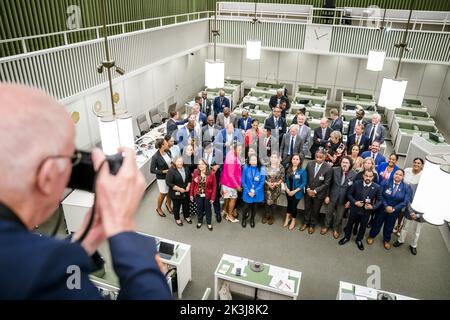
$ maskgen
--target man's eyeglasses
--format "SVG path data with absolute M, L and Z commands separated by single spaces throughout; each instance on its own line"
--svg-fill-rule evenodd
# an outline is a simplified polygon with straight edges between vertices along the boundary
M 82 155 L 80 151 L 76 150 L 73 155 L 69 156 L 62 155 L 48 156 L 42 160 L 42 161 L 38 168 L 38 172 L 39 172 L 41 168 L 46 161 L 50 159 L 62 159 L 67 158 L 71 160 L 71 164 L 73 168 L 74 167 L 78 165 L 81 161 L 82 159 Z

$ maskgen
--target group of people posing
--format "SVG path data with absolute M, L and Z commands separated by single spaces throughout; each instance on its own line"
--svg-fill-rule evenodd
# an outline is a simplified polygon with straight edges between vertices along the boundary
M 299 112 L 288 129 L 283 115 L 289 107 L 289 101 L 281 91 L 269 101 L 274 113 L 261 125 L 245 111 L 239 119 L 231 112 L 230 103 L 222 91 L 213 103 L 207 99 L 206 93 L 197 98 L 191 116 L 179 121 L 177 112 L 172 112 L 167 125 L 168 136 L 155 142 L 157 150 L 151 161 L 151 172 L 156 175 L 160 193 L 155 211 L 162 217 L 166 216 L 162 208 L 164 201 L 167 211 L 174 216 L 177 225 L 183 226 L 181 215 L 186 223 L 192 224 L 191 214 L 197 215 L 197 228 L 201 228 L 205 217 L 208 230 L 213 231 L 212 219 L 214 210 L 216 223 L 220 223 L 223 218 L 232 223 L 240 222 L 243 227 L 255 227 L 256 212 L 258 204 L 264 204 L 262 223 L 272 225 L 275 220 L 279 198 L 284 191 L 287 203 L 283 226 L 291 230 L 297 227 L 300 200 L 304 201 L 304 214 L 299 229 L 313 235 L 319 223 L 321 212 L 326 213 L 319 233 L 326 235 L 330 229 L 335 240 L 342 237 L 338 244 L 345 245 L 355 234 L 357 247 L 364 251 L 363 239 L 368 228 L 367 244 L 372 245 L 382 228 L 384 248 L 391 249 L 391 234 L 396 232 L 399 237 L 393 246 L 398 247 L 404 243 L 408 230 L 414 228 L 415 236 L 410 248 L 412 254 L 416 254 L 422 219 L 421 214 L 413 211 L 410 206 L 423 166 L 423 159 L 415 159 L 412 167 L 404 170 L 397 167 L 398 156 L 392 153 L 387 160 L 380 152 L 380 146 L 384 141 L 384 128 L 380 122 L 381 117 L 375 113 L 370 124 L 364 121 L 364 109 L 358 108 L 355 118 L 349 121 L 347 141 L 343 142 L 343 122 L 335 108 L 330 111 L 330 120 L 323 117 L 311 140 L 311 131 L 303 113 Z M 303 162 L 310 154 L 312 159 L 305 166 Z

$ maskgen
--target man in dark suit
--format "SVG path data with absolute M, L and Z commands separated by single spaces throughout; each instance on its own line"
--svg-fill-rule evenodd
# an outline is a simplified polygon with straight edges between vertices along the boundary
M 208 116 L 210 116 L 213 110 L 212 109 L 212 105 L 211 100 L 210 100 L 207 98 L 208 94 L 206 91 L 203 91 L 202 94 L 201 98 L 202 98 L 200 105 L 201 107 L 201 112 L 202 112 Z
M 179 121 L 179 113 L 176 111 L 172 110 L 171 112 L 170 110 L 170 117 L 166 124 L 167 134 L 172 136 L 178 130 L 178 126 L 181 125 L 182 125 L 188 122 L 188 118 L 187 118 L 183 120 Z
M 282 140 L 283 136 L 286 132 L 287 128 L 287 124 L 285 119 L 281 116 L 281 109 L 277 107 L 273 108 L 273 113 L 271 117 L 267 118 L 264 125 L 264 129 L 270 131 L 272 136 L 274 137 L 278 137 L 280 145 Z
M 92 227 L 84 239 L 79 238 L 87 226 L 91 213 L 90 209 L 82 226 L 69 240 L 37 235 L 32 232 L 36 225 L 41 225 L 50 218 L 58 207 L 71 174 L 75 148 L 75 126 L 62 105 L 46 94 L 38 90 L 16 85 L 0 85 L 0 111 L 2 139 L 0 143 L 3 150 L 10 150 L 0 160 L 2 179 L 0 186 L 0 246 L 1 250 L 0 275 L 0 299 L 11 299 L 50 300 L 57 299 L 90 300 L 102 298 L 98 290 L 88 277 L 90 273 L 102 266 L 102 260 L 97 252 L 99 246 L 108 240 L 114 270 L 119 279 L 121 287 L 119 299 L 171 299 L 171 294 L 164 276 L 160 270 L 161 264 L 154 239 L 136 233 L 134 217 L 145 190 L 144 178 L 137 168 L 134 150 L 125 148 L 122 166 L 117 175 L 111 175 L 106 165 L 100 168 L 96 181 L 96 205 Z M 23 133 L 23 127 L 34 132 L 33 141 L 39 148 L 24 148 L 17 140 Z M 105 159 L 104 154 L 96 148 L 93 152 L 93 166 L 98 169 Z M 24 158 L 21 166 L 17 166 L 18 157 Z
M 280 107 L 281 111 L 281 115 L 284 119 L 286 116 L 286 111 L 290 109 L 290 104 L 289 99 L 283 94 L 285 93 L 284 89 L 277 89 L 277 94 L 271 97 L 269 102 L 269 106 L 273 109 L 276 107 Z M 282 106 L 281 103 L 284 102 Z
M 209 144 L 214 142 L 215 138 L 220 130 L 221 130 L 220 126 L 216 125 L 214 122 L 214 118 L 211 114 L 207 119 L 207 125 L 203 126 L 202 129 L 202 137 L 203 143 L 207 143 Z
M 311 152 L 311 156 L 315 155 L 316 151 L 321 147 L 326 148 L 329 143 L 330 135 L 332 131 L 328 126 L 328 119 L 326 118 L 322 118 L 320 122 L 320 127 L 314 130 L 313 143 L 310 150 Z
M 305 198 L 305 219 L 304 224 L 301 224 L 300 231 L 304 231 L 307 227 L 309 228 L 308 233 L 313 234 L 315 230 L 315 226 L 318 220 L 321 208 L 325 199 L 328 195 L 330 183 L 331 183 L 332 173 L 331 167 L 325 162 L 326 152 L 320 148 L 315 154 L 315 161 L 308 162 L 306 169 L 308 177 Z
M 217 135 L 214 142 L 215 148 L 216 162 L 219 164 L 223 164 L 225 160 L 227 152 L 232 148 L 235 143 L 243 145 L 244 139 L 240 131 L 240 130 L 234 128 L 234 126 L 231 122 L 227 127 L 221 130 Z
M 357 106 L 356 115 L 356 117 L 350 120 L 349 123 L 347 134 L 349 137 L 352 133 L 353 135 L 355 132 L 356 125 L 361 124 L 362 123 L 364 130 L 367 124 L 367 123 L 364 119 L 365 112 L 363 108 L 361 106 Z
M 363 176 L 363 180 L 359 180 L 353 184 L 347 194 L 347 196 L 350 202 L 350 215 L 346 226 L 344 230 L 345 236 L 339 242 L 340 246 L 351 240 L 351 234 L 355 224 L 360 226 L 359 227 L 356 239 L 356 244 L 360 250 L 365 250 L 362 241 L 365 234 L 368 222 L 371 215 L 374 212 L 382 205 L 381 196 L 381 190 L 379 185 L 373 182 L 374 174 L 371 170 L 366 170 Z
M 242 112 L 242 116 L 237 122 L 237 129 L 243 131 L 243 134 L 252 127 L 252 119 L 253 118 L 249 117 L 249 113 L 247 110 L 243 110 Z
M 325 204 L 329 205 L 326 216 L 324 226 L 321 231 L 321 234 L 324 235 L 328 232 L 328 228 L 333 227 L 333 237 L 337 240 L 341 232 L 341 225 L 344 214 L 345 211 L 349 208 L 350 204 L 347 199 L 347 192 L 353 183 L 353 181 L 357 174 L 358 173 L 351 169 L 352 162 L 348 155 L 342 158 L 340 167 L 333 167 L 332 180 L 330 186 L 329 196 L 325 197 Z
M 225 107 L 229 108 L 231 107 L 229 99 L 226 97 L 225 96 L 225 92 L 224 90 L 220 90 L 219 92 L 219 96 L 214 99 L 213 108 L 215 120 L 216 120 L 218 115 L 221 113 L 223 113 L 223 111 Z
M 286 169 L 289 166 L 291 159 L 294 154 L 302 155 L 303 143 L 298 133 L 298 125 L 291 125 L 290 130 L 290 134 L 285 134 L 281 144 L 280 153 L 282 161 L 283 167 L 284 165 Z
M 207 116 L 203 113 L 200 110 L 200 105 L 196 103 L 193 107 L 192 109 L 192 113 L 190 117 L 190 119 L 194 119 L 196 123 L 200 127 L 202 127 L 207 124 Z
M 362 124 L 358 124 L 360 125 L 356 125 L 355 132 L 355 133 L 348 136 L 347 143 L 347 153 L 351 155 L 351 150 L 353 146 L 353 145 L 357 145 L 361 148 L 359 153 L 360 155 L 366 150 L 367 146 L 368 139 L 364 136 L 363 132 L 363 128 L 364 128 Z
M 380 144 L 378 141 L 374 141 L 370 147 L 370 150 L 372 151 L 366 151 L 361 154 L 361 157 L 364 159 L 371 157 L 374 159 L 376 168 L 378 167 L 378 165 L 386 161 L 385 157 L 380 153 L 379 154 L 380 148 Z
M 330 110 L 331 122 L 331 123 L 330 127 L 332 131 L 339 131 L 341 134 L 343 130 L 343 123 L 342 119 L 339 118 L 339 113 L 337 109 L 334 108 Z
M 368 139 L 369 140 L 369 144 L 374 143 L 372 142 L 377 141 L 382 145 L 385 139 L 385 129 L 383 125 L 381 123 L 381 117 L 378 113 L 372 115 L 372 123 L 368 124 L 365 129 L 364 134 Z

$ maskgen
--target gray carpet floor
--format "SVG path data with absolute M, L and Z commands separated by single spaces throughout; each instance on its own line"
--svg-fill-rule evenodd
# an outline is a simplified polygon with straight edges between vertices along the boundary
M 280 207 L 274 226 L 261 224 L 262 208 L 258 211 L 256 227 L 243 229 L 240 224 L 234 224 L 224 221 L 218 225 L 213 218 L 214 230 L 210 233 L 205 225 L 199 231 L 195 226 L 186 224 L 182 227 L 177 226 L 172 216 L 168 214 L 166 218 L 159 217 L 155 212 L 156 200 L 159 192 L 155 183 L 147 190 L 136 217 L 136 224 L 139 231 L 192 245 L 192 280 L 183 292 L 183 299 L 200 299 L 208 286 L 214 291 L 214 272 L 223 253 L 239 256 L 303 272 L 302 276 L 299 299 L 335 299 L 340 281 L 345 281 L 365 286 L 370 275 L 366 272 L 369 266 L 378 266 L 381 271 L 381 289 L 420 299 L 450 299 L 450 255 L 439 229 L 428 224 L 423 227 L 419 243 L 417 256 L 412 256 L 406 244 L 399 248 L 393 248 L 389 251 L 384 250 L 380 234 L 372 246 L 365 245 L 365 251 L 359 251 L 353 240 L 344 246 L 340 246 L 330 233 L 324 236 L 320 235 L 318 230 L 312 235 L 297 229 L 291 231 L 282 227 L 285 212 L 285 208 Z M 46 224 L 41 226 L 38 232 L 47 233 L 55 222 L 55 216 Z M 108 248 L 105 244 L 100 250 L 106 261 L 110 263 Z M 448 229 L 441 227 L 443 234 L 450 233 Z M 65 233 L 65 227 L 61 225 L 60 233 Z M 403 166 L 404 158 L 400 158 L 399 165 Z M 394 234 L 392 242 L 397 239 Z

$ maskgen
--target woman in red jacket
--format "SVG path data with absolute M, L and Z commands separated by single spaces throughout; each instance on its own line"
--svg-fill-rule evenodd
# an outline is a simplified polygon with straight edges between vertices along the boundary
M 190 197 L 191 201 L 196 201 L 198 212 L 198 219 L 197 228 L 201 228 L 203 222 L 203 218 L 206 214 L 206 219 L 208 227 L 208 230 L 213 231 L 212 222 L 212 212 L 211 207 L 214 202 L 216 195 L 217 186 L 215 174 L 208 169 L 208 165 L 204 159 L 200 159 L 197 167 L 194 171 L 192 178 L 192 182 L 190 192 Z

